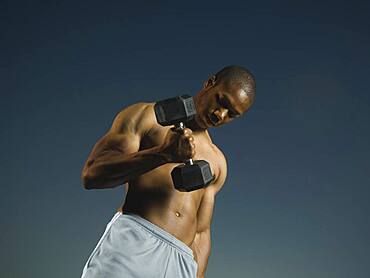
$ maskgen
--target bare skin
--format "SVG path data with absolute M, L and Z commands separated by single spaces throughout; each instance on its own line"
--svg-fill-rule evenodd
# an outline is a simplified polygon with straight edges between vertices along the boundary
M 215 198 L 225 182 L 227 171 L 226 159 L 218 147 L 212 141 L 207 129 L 225 124 L 247 112 L 253 102 L 254 97 L 253 92 L 243 91 L 238 84 L 227 85 L 217 83 L 213 75 L 205 83 L 203 88 L 194 98 L 198 113 L 194 122 L 182 133 L 171 130 L 171 127 L 164 127 L 157 124 L 153 108 L 154 103 L 139 103 L 128 107 L 120 112 L 116 117 L 110 130 L 95 145 L 85 164 L 82 175 L 83 182 L 86 189 L 112 188 L 124 184 L 126 191 L 126 198 L 124 204 L 118 209 L 125 213 L 135 213 L 146 219 L 170 233 L 190 247 L 193 251 L 198 267 L 197 277 L 204 277 L 211 248 L 211 236 L 210 231 Z M 174 188 L 170 174 L 173 168 L 186 159 L 191 157 L 196 160 L 201 159 L 208 161 L 215 179 L 208 187 L 190 192 L 180 192 Z

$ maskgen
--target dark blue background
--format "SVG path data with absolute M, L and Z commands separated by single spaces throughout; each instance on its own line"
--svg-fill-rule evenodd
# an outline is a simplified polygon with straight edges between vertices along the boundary
M 93 145 L 109 128 L 115 115 L 126 106 L 139 101 L 149 102 L 184 93 L 195 94 L 209 75 L 230 64 L 242 65 L 254 72 L 257 82 L 257 97 L 253 109 L 242 118 L 226 126 L 210 131 L 215 143 L 222 149 L 228 159 L 229 173 L 225 186 L 217 197 L 212 229 L 213 246 L 206 277 L 363 278 L 370 276 L 370 219 L 369 215 L 370 175 L 370 106 L 369 83 L 370 61 L 370 5 L 368 1 L 339 3 L 318 1 L 222 2 L 129 1 L 104 2 L 78 1 L 1 1 L 1 106 L 1 217 L 1 277 L 79 277 L 86 260 L 124 196 L 122 187 L 112 190 L 84 191 L 80 181 L 81 169 Z

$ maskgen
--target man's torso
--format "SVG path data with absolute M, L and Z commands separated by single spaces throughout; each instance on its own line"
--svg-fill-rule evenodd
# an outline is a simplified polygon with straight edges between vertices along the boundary
M 175 189 L 173 185 L 170 173 L 180 163 L 168 163 L 154 169 L 130 181 L 126 187 L 127 193 L 125 202 L 121 209 L 125 213 L 135 213 L 146 219 L 165 230 L 179 239 L 189 246 L 193 243 L 195 237 L 199 226 L 203 224 L 199 221 L 211 221 L 211 219 L 205 219 L 198 216 L 202 214 L 200 205 L 204 195 L 208 193 L 212 194 L 218 191 L 222 185 L 216 182 L 220 178 L 225 178 L 226 172 L 226 163 L 225 158 L 222 153 L 212 142 L 207 132 L 194 132 L 193 134 L 196 153 L 193 160 L 206 160 L 210 165 L 212 173 L 215 175 L 215 181 L 206 188 L 197 190 L 190 192 L 181 192 Z M 164 127 L 157 124 L 155 118 L 153 110 L 153 104 L 144 104 L 150 106 L 151 112 L 146 115 L 146 121 L 149 121 L 151 127 L 141 139 L 139 151 L 151 148 L 162 144 L 167 133 L 171 127 Z M 209 213 L 210 218 L 213 213 Z

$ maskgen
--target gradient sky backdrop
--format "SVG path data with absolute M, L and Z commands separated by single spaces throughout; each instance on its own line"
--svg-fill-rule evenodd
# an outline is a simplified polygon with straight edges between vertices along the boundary
M 230 64 L 242 65 L 254 72 L 257 82 L 257 99 L 249 114 L 227 126 L 210 131 L 214 141 L 228 157 L 229 175 L 224 187 L 217 197 L 212 229 L 213 246 L 206 277 L 303 278 L 370 278 L 370 159 L 370 96 L 369 92 L 370 60 L 370 2 L 274 1 L 224 1 L 220 2 L 130 1 L 1 1 L 1 10 L 1 103 L 1 225 L 1 277 L 79 277 L 85 262 L 124 196 L 123 189 L 87 191 L 82 188 L 80 180 L 81 167 L 95 142 L 108 130 L 115 115 L 124 107 L 139 101 L 154 101 L 184 93 L 195 94 L 209 75 Z

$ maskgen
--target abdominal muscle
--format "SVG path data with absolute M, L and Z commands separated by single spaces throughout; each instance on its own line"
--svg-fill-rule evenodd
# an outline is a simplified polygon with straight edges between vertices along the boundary
M 170 163 L 150 171 L 136 179 L 129 182 L 128 190 L 125 202 L 121 209 L 122 213 L 134 213 L 153 223 L 174 236 L 189 246 L 191 245 L 195 238 L 197 227 L 197 212 L 205 189 L 196 190 L 191 192 L 181 192 L 175 189 L 172 182 L 170 172 L 178 164 Z

